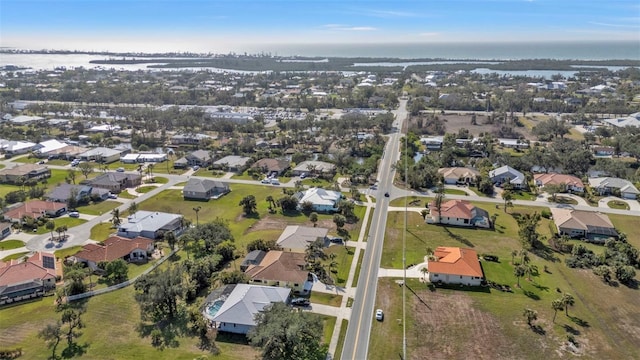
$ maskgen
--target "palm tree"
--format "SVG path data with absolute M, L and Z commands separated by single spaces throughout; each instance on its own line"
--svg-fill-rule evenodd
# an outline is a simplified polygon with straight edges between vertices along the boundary
M 111 215 L 112 213 L 112 217 L 111 221 L 116 229 L 121 223 L 120 214 L 120 210 L 117 208 L 116 208 L 112 210 Z
M 538 268 L 536 265 L 532 264 L 525 264 L 525 272 L 527 276 L 528 281 L 531 281 L 531 276 L 534 275 L 538 274 Z
M 523 249 L 519 253 L 521 257 L 521 264 L 525 265 L 529 263 L 531 259 L 530 258 L 528 255 L 528 254 L 527 250 Z
M 51 235 L 51 240 L 52 242 L 54 238 L 53 236 L 53 232 L 55 228 L 55 224 L 54 221 L 50 220 L 45 224 L 45 228 L 50 231 Z
M 275 202 L 274 198 L 270 195 L 266 197 L 266 201 L 268 202 L 269 210 L 272 210 L 275 206 Z
M 444 185 L 440 182 L 437 186 L 436 191 L 435 204 L 436 210 L 438 214 L 438 223 L 441 223 L 442 219 L 441 218 L 441 211 L 442 205 L 444 201 L 445 196 L 444 189 Z
M 196 224 L 198 227 L 199 223 L 199 211 L 201 210 L 201 206 L 197 206 L 192 209 L 195 211 L 196 217 Z
M 504 212 L 507 212 L 507 207 L 512 205 L 512 201 L 514 197 L 513 194 L 514 193 L 510 190 L 504 190 L 502 194 L 502 197 L 504 201 Z
M 532 322 L 536 320 L 537 318 L 537 312 L 534 310 L 527 308 L 526 308 L 523 313 L 523 316 L 527 319 L 527 323 L 531 328 L 532 326 Z
M 315 228 L 317 225 L 318 219 L 318 214 L 315 212 L 311 212 L 309 216 L 309 219 L 313 224 Z
M 513 250 L 511 253 L 512 259 L 512 264 L 514 264 L 515 255 L 516 256 L 518 255 L 518 251 L 517 250 Z
M 557 316 L 557 311 L 559 311 L 563 310 L 564 306 L 562 299 L 556 299 L 552 301 L 552 309 L 554 310 L 554 314 L 553 321 L 555 324 L 556 314 Z
M 520 277 L 524 276 L 525 272 L 525 269 L 523 265 L 522 265 L 519 264 L 514 267 L 514 274 L 517 278 L 517 287 L 520 288 L 520 284 L 519 281 Z
M 167 242 L 171 250 L 173 251 L 175 247 L 176 240 L 177 240 L 173 231 L 169 231 L 164 234 L 164 238 Z
M 423 275 L 423 277 L 426 284 L 427 281 L 427 277 L 429 272 L 427 267 L 422 267 L 420 270 L 420 271 Z
M 239 205 L 243 207 L 243 212 L 244 210 L 245 215 L 249 216 L 255 213 L 257 208 L 257 205 L 256 200 L 254 195 L 248 195 L 243 198 L 239 203 Z
M 567 293 L 564 293 L 561 299 L 563 305 L 564 305 L 566 313 L 566 316 L 570 316 L 568 314 L 568 309 L 569 307 L 574 305 L 575 304 L 575 300 L 573 296 L 571 294 Z

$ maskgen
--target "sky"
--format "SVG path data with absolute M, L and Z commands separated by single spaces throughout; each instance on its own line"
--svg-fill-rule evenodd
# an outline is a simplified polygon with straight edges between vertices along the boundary
M 389 1 L 367 0 L 72 0 L 0 0 L 0 46 L 27 49 L 69 49 L 99 51 L 173 51 L 216 52 L 249 50 L 274 44 L 347 44 L 406 43 L 504 42 L 588 41 L 630 40 L 640 42 L 640 0 L 399 0 Z

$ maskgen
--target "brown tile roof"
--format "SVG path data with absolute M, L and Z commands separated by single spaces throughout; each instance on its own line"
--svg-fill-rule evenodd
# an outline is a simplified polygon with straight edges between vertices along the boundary
M 560 185 L 564 184 L 584 188 L 584 184 L 580 179 L 576 177 L 571 175 L 552 173 L 548 173 L 544 174 L 535 174 L 534 177 L 535 181 L 540 182 L 543 186 L 552 184 L 553 185 Z
M 107 262 L 122 258 L 132 252 L 133 250 L 138 249 L 146 251 L 153 244 L 153 240 L 143 237 L 137 237 L 132 239 L 116 236 L 111 236 L 102 243 L 104 244 L 88 244 L 84 246 L 82 250 L 74 255 L 77 259 L 87 260 L 97 263 L 103 261 L 107 261 Z
M 266 168 L 268 172 L 275 171 L 282 171 L 290 167 L 290 163 L 286 160 L 280 159 L 265 158 L 257 161 L 252 167 L 253 168 L 262 169 Z
M 66 208 L 67 204 L 63 203 L 54 202 L 38 200 L 31 200 L 21 205 L 4 213 L 5 218 L 10 219 L 20 219 L 26 215 L 36 218 L 43 216 L 46 211 L 50 211 L 55 212 L 61 209 Z
M 441 204 L 441 217 L 457 218 L 464 219 L 472 219 L 473 217 L 472 212 L 475 207 L 469 201 L 463 200 L 449 200 Z M 438 213 L 436 205 L 435 200 L 429 203 L 429 207 L 430 213 L 437 216 Z
M 55 267 L 55 258 L 53 254 L 38 252 L 24 262 L 20 262 L 17 260 L 12 260 L 7 263 L 0 262 L 0 286 L 10 285 L 38 279 L 44 280 L 50 278 L 55 278 L 56 274 Z M 44 267 L 43 260 L 46 256 L 49 258 L 54 267 L 53 269 Z
M 21 164 L 23 165 L 18 165 L 14 167 L 0 170 L 0 175 L 4 175 L 23 176 L 28 174 L 33 171 L 40 171 L 49 169 L 46 166 L 38 164 Z
M 483 273 L 478 259 L 476 251 L 467 248 L 449 247 L 436 247 L 434 254 L 437 259 L 436 262 L 432 260 L 428 262 L 428 271 L 433 273 L 459 275 L 464 276 L 483 277 Z
M 456 180 L 460 178 L 474 178 L 481 174 L 477 170 L 464 167 L 449 167 L 447 168 L 442 168 L 438 169 L 438 173 L 442 175 L 445 178 L 455 178 Z
M 258 265 L 250 265 L 245 272 L 248 275 L 253 279 L 267 280 L 284 281 L 298 283 L 302 283 L 306 281 L 308 277 L 308 271 L 302 270 L 305 263 L 305 254 L 300 253 L 277 251 L 272 250 L 267 253 Z
M 599 228 L 614 229 L 614 226 L 607 215 L 598 212 L 577 210 L 573 209 L 551 208 L 551 212 L 555 223 L 558 227 L 577 229 L 588 231 L 590 227 L 593 228 Z

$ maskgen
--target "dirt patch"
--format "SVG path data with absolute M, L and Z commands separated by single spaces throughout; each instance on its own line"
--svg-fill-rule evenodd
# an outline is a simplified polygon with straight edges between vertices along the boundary
M 246 230 L 245 234 L 255 231 L 270 230 L 284 230 L 289 225 L 298 225 L 312 227 L 315 225 L 310 221 L 298 222 L 288 222 L 286 217 L 278 216 L 266 215 L 253 225 Z M 329 229 L 329 231 L 336 231 L 337 229 L 335 223 L 330 219 L 323 219 L 325 220 L 320 220 L 316 223 L 316 227 Z M 345 224 L 344 229 L 350 231 L 354 230 L 357 224 Z
M 426 291 L 418 291 L 411 296 L 408 305 L 414 314 L 415 322 L 413 329 L 414 334 L 409 339 L 416 350 L 412 352 L 412 359 L 424 359 L 424 354 L 429 354 L 429 359 L 483 359 L 512 358 L 516 345 L 503 336 L 500 322 L 490 314 L 477 309 L 474 305 L 472 299 L 464 293 L 456 293 L 442 294 L 438 292 L 430 292 Z
M 445 132 L 457 134 L 462 129 L 467 129 L 474 137 L 478 137 L 479 134 L 488 132 L 496 135 L 502 126 L 506 124 L 496 121 L 492 124 L 489 123 L 489 116 L 481 114 L 476 114 L 476 122 L 474 126 L 471 122 L 472 114 L 436 114 L 441 125 L 434 125 L 432 120 L 428 120 L 431 115 L 414 116 L 409 119 L 409 128 L 419 128 L 433 130 L 441 129 L 443 124 Z M 535 141 L 536 137 L 532 135 L 530 129 L 524 126 L 513 126 L 509 121 L 506 126 L 514 128 L 512 129 L 524 138 Z M 433 131 L 429 132 L 436 135 Z

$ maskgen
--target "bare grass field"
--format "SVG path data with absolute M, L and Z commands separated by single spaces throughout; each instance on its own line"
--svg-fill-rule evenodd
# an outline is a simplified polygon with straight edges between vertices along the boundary
M 440 119 L 444 121 L 445 128 L 447 133 L 457 133 L 462 129 L 467 129 L 474 137 L 478 137 L 480 133 L 493 133 L 500 128 L 502 124 L 497 122 L 493 124 L 487 123 L 489 118 L 484 114 L 476 114 L 476 125 L 472 125 L 471 122 L 472 114 L 464 114 L 448 113 L 443 115 L 436 112 L 436 116 Z M 534 118 L 528 117 L 523 121 L 521 120 L 525 126 L 515 127 L 516 131 L 521 134 L 527 139 L 532 140 L 536 140 L 536 138 L 531 132 L 531 128 L 536 124 L 542 120 L 542 118 Z M 412 117 L 410 121 L 412 125 L 416 125 L 419 117 Z

